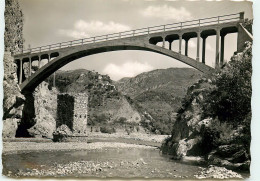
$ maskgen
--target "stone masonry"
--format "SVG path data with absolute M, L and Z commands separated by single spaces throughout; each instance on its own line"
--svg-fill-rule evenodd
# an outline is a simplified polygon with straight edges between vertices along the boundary
M 58 97 L 57 102 L 58 100 L 57 109 L 57 122 L 56 126 L 57 128 L 61 126 L 61 125 L 65 125 L 71 130 L 73 135 L 86 135 L 87 125 L 88 104 L 88 95 L 85 93 L 65 93 L 63 94 L 59 94 Z

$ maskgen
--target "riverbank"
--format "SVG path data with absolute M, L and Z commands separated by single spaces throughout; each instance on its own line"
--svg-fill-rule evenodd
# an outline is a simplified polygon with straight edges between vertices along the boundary
M 24 152 L 35 151 L 40 151 L 63 150 L 90 150 L 110 148 L 140 148 L 149 149 L 153 148 L 154 149 L 160 147 L 161 143 L 168 135 L 155 135 L 136 133 L 129 135 L 121 133 L 110 134 L 102 133 L 91 133 L 91 135 L 88 135 L 85 142 L 53 142 L 49 139 L 37 138 L 26 138 L 4 139 L 3 142 L 3 154 L 12 153 Z
M 157 149 L 156 147 L 150 146 L 141 145 L 124 143 L 108 142 L 97 142 L 93 143 L 75 142 L 58 142 L 60 143 L 49 142 L 41 143 L 37 142 L 3 142 L 3 149 L 2 153 L 5 154 L 14 154 L 22 152 L 39 151 L 61 151 L 68 150 L 66 151 L 73 150 L 97 150 L 111 148 L 133 148 L 152 149 Z

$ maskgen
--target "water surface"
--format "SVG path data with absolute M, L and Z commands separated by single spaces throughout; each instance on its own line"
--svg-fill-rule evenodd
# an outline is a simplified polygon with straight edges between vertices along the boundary
M 8 174 L 12 176 L 23 173 L 28 173 L 33 172 L 33 169 L 41 170 L 53 168 L 58 164 L 66 166 L 66 164 L 72 163 L 89 162 L 91 167 L 96 167 L 100 165 L 108 165 L 93 171 L 93 169 L 87 173 L 76 172 L 61 174 L 58 176 L 69 176 L 73 177 L 77 176 L 82 177 L 123 177 L 162 178 L 194 178 L 194 175 L 200 170 L 198 165 L 186 164 L 175 161 L 166 156 L 162 155 L 158 149 L 128 148 L 102 148 L 104 149 L 77 151 L 38 151 L 26 153 L 10 154 L 6 154 L 2 156 L 3 168 L 3 174 L 6 175 Z M 79 170 L 87 168 L 83 168 L 76 168 Z

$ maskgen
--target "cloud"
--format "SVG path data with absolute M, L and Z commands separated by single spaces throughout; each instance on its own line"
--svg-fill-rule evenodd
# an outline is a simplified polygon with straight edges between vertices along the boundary
M 131 29 L 129 26 L 111 21 L 107 23 L 105 23 L 101 21 L 93 21 L 87 22 L 83 20 L 79 20 L 74 23 L 73 29 L 61 29 L 57 32 L 61 35 L 74 38 L 76 39 L 85 38 L 92 36 L 107 34 L 125 31 L 127 31 Z
M 157 18 L 161 18 L 165 20 L 170 20 L 181 21 L 188 20 L 192 18 L 191 13 L 184 8 L 185 7 L 181 7 L 178 9 L 167 5 L 164 5 L 160 6 L 149 6 L 141 12 L 142 15 L 146 17 Z
M 108 74 L 113 80 L 118 80 L 124 77 L 132 77 L 139 74 L 143 72 L 149 71 L 153 69 L 153 67 L 147 63 L 136 62 L 136 61 L 134 62 L 127 62 L 121 65 L 117 65 L 112 63 L 107 65 L 104 69 L 103 72 L 104 74 Z

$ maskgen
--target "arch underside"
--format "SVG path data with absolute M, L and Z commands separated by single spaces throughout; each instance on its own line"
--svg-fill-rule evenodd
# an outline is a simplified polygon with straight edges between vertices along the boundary
M 125 50 L 136 50 L 149 51 L 157 53 L 168 56 L 186 64 L 191 66 L 200 71 L 207 74 L 213 71 L 214 69 L 210 67 L 191 58 L 170 50 L 154 45 L 148 43 L 140 42 L 130 42 L 126 43 L 120 43 L 116 44 L 114 43 L 106 44 L 106 43 L 94 45 L 90 45 L 80 46 L 71 48 L 67 48 L 58 51 L 59 56 L 55 58 L 45 65 L 38 70 L 28 78 L 20 84 L 20 88 L 23 93 L 35 91 L 33 90 L 43 81 L 53 73 L 65 65 L 77 59 L 87 56 L 100 53 L 107 52 Z

